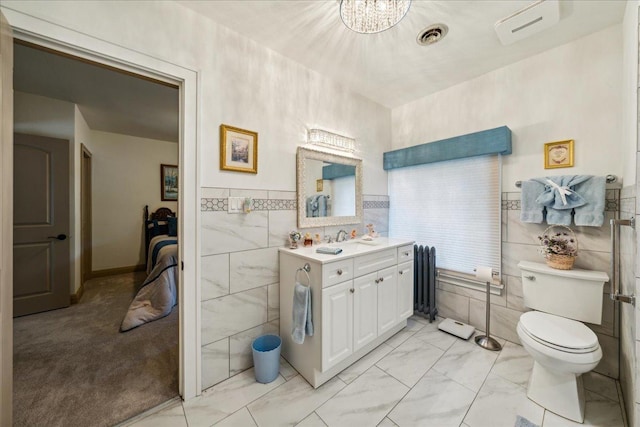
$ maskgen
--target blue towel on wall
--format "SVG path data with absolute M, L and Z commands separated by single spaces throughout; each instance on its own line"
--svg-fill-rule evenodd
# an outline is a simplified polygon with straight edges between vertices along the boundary
M 587 175 L 568 175 L 537 178 L 522 182 L 521 205 L 521 221 L 529 223 L 541 223 L 545 221 L 551 225 L 570 225 L 573 217 L 576 226 L 601 226 L 604 221 L 604 216 L 606 189 L 606 178 Z
M 307 217 L 317 217 L 318 215 L 318 210 L 317 197 L 315 196 L 308 196 L 306 202 L 307 208 L 306 213 L 307 211 Z
M 292 340 L 298 344 L 303 344 L 305 336 L 313 336 L 314 331 L 313 326 L 312 319 L 311 290 L 309 286 L 306 286 L 299 283 L 296 283 L 294 288 L 292 314 Z
M 559 210 L 570 210 L 576 207 L 584 205 L 586 202 L 582 196 L 576 191 L 574 191 L 575 186 L 590 179 L 591 175 L 569 175 L 565 176 L 555 176 L 540 178 L 535 178 L 531 180 L 541 183 L 545 186 L 543 193 L 538 196 L 537 201 L 548 208 Z
M 327 215 L 327 196 L 323 195 L 319 195 L 318 198 L 318 216 L 321 217 L 326 217 Z
M 544 218 L 544 207 L 541 203 L 537 202 L 537 198 L 543 193 L 545 186 L 536 181 L 529 180 L 522 182 L 521 203 L 521 214 L 520 218 L 522 222 L 529 223 L 542 223 Z
M 570 226 L 572 219 L 572 212 L 575 207 L 583 206 L 586 202 L 578 192 L 574 191 L 575 186 L 591 178 L 591 175 L 565 175 L 540 178 L 533 178 L 534 181 L 544 184 L 545 188 L 543 192 L 536 200 L 546 207 L 546 222 L 551 225 L 561 225 Z
M 574 221 L 577 226 L 603 226 L 604 218 L 606 191 L 606 178 L 603 176 L 595 176 L 575 186 L 575 191 L 583 197 L 586 203 L 583 205 L 574 209 L 575 211 Z

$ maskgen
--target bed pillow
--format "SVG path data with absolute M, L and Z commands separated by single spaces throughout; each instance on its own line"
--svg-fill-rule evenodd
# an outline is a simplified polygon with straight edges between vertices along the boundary
M 168 235 L 171 236 L 177 236 L 177 217 L 169 217 L 167 218 L 168 224 Z

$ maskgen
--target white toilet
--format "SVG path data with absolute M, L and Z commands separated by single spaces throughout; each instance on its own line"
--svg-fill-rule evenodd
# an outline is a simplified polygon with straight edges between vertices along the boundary
M 517 325 L 517 332 L 524 349 L 534 358 L 534 366 L 529 382 L 527 394 L 529 398 L 545 408 L 561 416 L 580 423 L 584 422 L 584 393 L 581 375 L 595 368 L 603 356 L 596 334 L 581 322 L 601 324 L 602 312 L 603 284 L 610 279 L 605 272 L 574 269 L 570 270 L 558 270 L 541 263 L 521 261 L 518 265 L 522 272 L 524 305 L 534 310 L 522 314 Z

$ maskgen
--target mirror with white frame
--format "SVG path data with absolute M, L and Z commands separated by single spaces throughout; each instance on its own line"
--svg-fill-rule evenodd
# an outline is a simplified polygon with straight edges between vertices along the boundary
M 362 222 L 362 160 L 355 158 L 302 147 L 298 147 L 297 156 L 297 190 L 298 228 L 304 228 L 353 224 Z

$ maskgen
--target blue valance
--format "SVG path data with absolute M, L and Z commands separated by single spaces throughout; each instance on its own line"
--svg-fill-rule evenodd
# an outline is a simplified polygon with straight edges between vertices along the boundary
M 343 164 L 333 163 L 322 168 L 322 176 L 323 180 L 330 180 L 342 177 L 351 176 L 355 176 L 355 166 Z
M 506 125 L 496 128 L 418 145 L 384 153 L 383 158 L 383 164 L 384 170 L 399 168 L 443 161 L 477 156 L 491 154 L 498 154 L 507 155 L 512 153 L 511 131 Z

